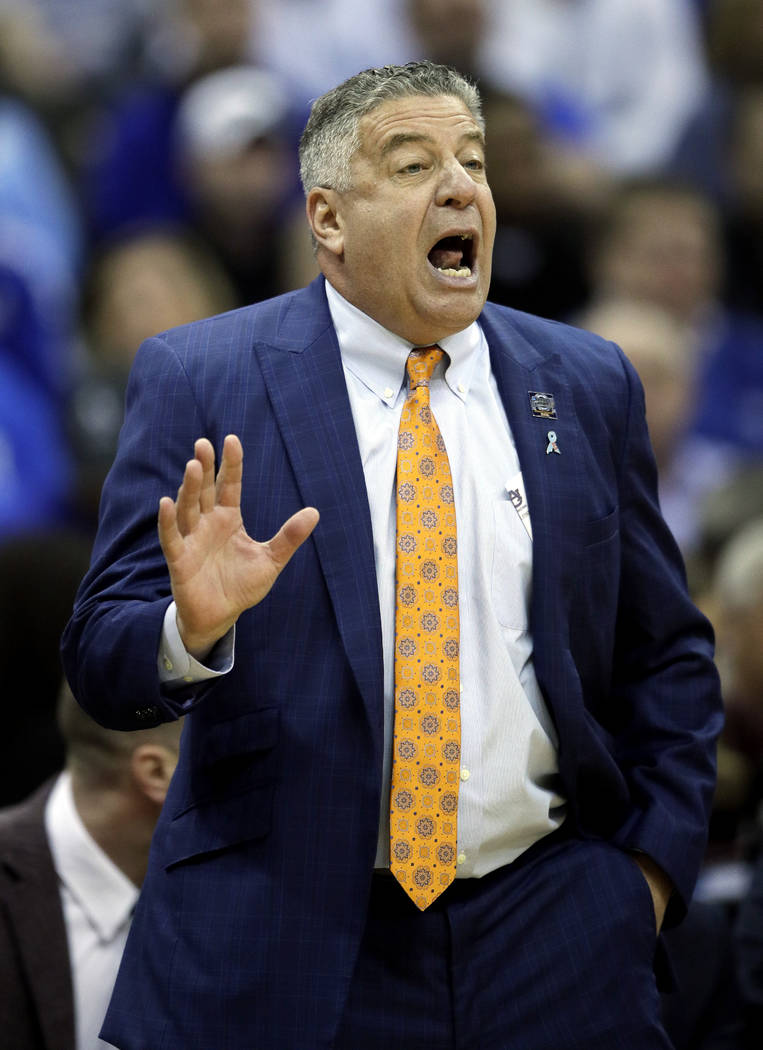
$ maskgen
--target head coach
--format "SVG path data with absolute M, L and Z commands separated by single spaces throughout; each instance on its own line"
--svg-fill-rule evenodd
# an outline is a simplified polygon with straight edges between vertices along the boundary
M 307 214 L 322 275 L 305 289 L 149 338 L 136 356 L 116 461 L 104 488 L 98 539 L 63 642 L 66 671 L 78 701 L 102 724 L 128 731 L 186 715 L 179 763 L 165 804 L 103 1036 L 122 1050 L 652 1050 L 671 1046 L 658 1020 L 655 963 L 660 964 L 659 926 L 681 920 L 702 858 L 721 714 L 710 627 L 688 599 L 680 556 L 660 514 L 640 383 L 620 349 L 589 333 L 487 303 L 495 223 L 478 93 L 449 68 L 422 62 L 361 72 L 315 102 L 299 148 Z

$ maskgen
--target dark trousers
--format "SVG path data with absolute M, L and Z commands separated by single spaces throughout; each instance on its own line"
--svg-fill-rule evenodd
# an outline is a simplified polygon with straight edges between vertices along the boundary
M 481 879 L 458 880 L 423 914 L 410 902 L 391 875 L 375 875 L 366 929 L 334 1050 L 670 1050 L 671 1044 L 659 1021 L 659 1002 L 653 967 L 656 941 L 654 912 L 648 885 L 632 857 L 613 846 L 555 833 L 508 866 Z

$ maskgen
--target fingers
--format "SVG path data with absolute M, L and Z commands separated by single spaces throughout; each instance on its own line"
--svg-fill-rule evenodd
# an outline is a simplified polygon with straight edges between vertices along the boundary
M 319 513 L 315 508 L 307 507 L 297 512 L 288 519 L 277 533 L 266 545 L 272 558 L 276 564 L 280 572 L 298 548 L 311 534 L 319 520 Z
M 239 506 L 241 501 L 241 491 L 243 468 L 243 450 L 239 439 L 236 435 L 228 434 L 224 441 L 221 462 L 216 484 L 216 497 L 219 504 L 223 506 Z
M 194 458 L 187 462 L 176 501 L 166 496 L 160 501 L 158 523 L 160 544 L 168 562 L 182 553 L 184 539 L 196 529 L 202 515 L 214 511 L 215 507 L 240 507 L 243 466 L 243 451 L 239 437 L 229 434 L 224 441 L 219 471 L 215 479 L 215 453 L 211 442 L 205 438 L 198 439 L 194 446 Z M 292 515 L 270 541 L 264 544 L 278 571 L 283 568 L 298 548 L 308 537 L 318 523 L 319 515 L 315 508 L 307 507 Z
M 160 544 L 166 560 L 169 565 L 183 552 L 183 538 L 177 524 L 176 503 L 169 497 L 164 497 L 160 500 L 158 518 L 158 531 Z
M 214 449 L 210 441 L 204 437 L 196 441 L 194 447 L 195 458 L 202 465 L 202 476 L 199 503 L 201 513 L 210 512 L 215 506 L 215 456 Z
M 177 525 L 182 536 L 188 535 L 196 526 L 200 517 L 200 499 L 203 476 L 203 467 L 197 459 L 187 461 L 182 482 L 178 490 L 176 506 Z
M 188 461 L 177 496 L 176 507 L 177 526 L 181 535 L 186 536 L 196 527 L 202 514 L 211 512 L 216 505 L 218 486 L 215 477 L 215 451 L 208 438 L 200 438 L 194 444 L 194 459 Z M 228 437 L 225 443 L 220 475 L 230 475 L 239 500 L 243 456 L 239 439 Z M 234 505 L 235 492 L 231 492 L 231 483 L 222 485 L 230 504 Z

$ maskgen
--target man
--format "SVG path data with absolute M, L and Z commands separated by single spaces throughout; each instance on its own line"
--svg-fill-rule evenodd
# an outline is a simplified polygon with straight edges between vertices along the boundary
M 0 1019 L 4 1044 L 14 1050 L 89 1050 L 106 1045 L 98 1039 L 148 858 L 150 839 L 177 760 L 179 721 L 126 735 L 93 724 L 64 686 L 58 705 L 59 722 L 66 746 L 66 770 L 39 789 L 29 799 L 0 813 Z
M 447 67 L 418 63 L 360 73 L 315 103 L 300 145 L 308 217 L 323 276 L 304 290 L 148 341 L 137 356 L 117 463 L 105 488 L 99 539 L 64 642 L 69 678 L 81 703 L 107 724 L 128 729 L 189 713 L 181 754 L 104 1032 L 120 1048 L 384 1049 L 665 1047 L 652 968 L 658 920 L 684 910 L 703 848 L 719 712 L 709 627 L 688 601 L 674 544 L 658 514 L 640 387 L 619 350 L 593 336 L 486 304 L 495 222 L 476 90 Z M 163 495 L 182 476 L 176 501 Z M 223 450 L 216 481 L 213 447 Z

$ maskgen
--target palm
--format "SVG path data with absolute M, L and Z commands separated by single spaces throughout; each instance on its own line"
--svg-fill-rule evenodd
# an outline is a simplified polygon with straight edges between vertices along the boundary
M 166 497 L 160 502 L 159 537 L 169 570 L 173 596 L 177 607 L 177 622 L 186 648 L 194 655 L 202 655 L 233 625 L 244 610 L 258 603 L 267 595 L 281 570 L 317 523 L 317 511 L 307 507 L 291 517 L 271 540 L 259 543 L 248 536 L 243 526 L 240 510 L 243 453 L 237 437 L 229 436 L 225 441 L 220 469 L 216 479 L 214 472 L 214 451 L 207 439 L 200 439 L 195 445 L 195 458 L 188 462 L 176 502 Z

